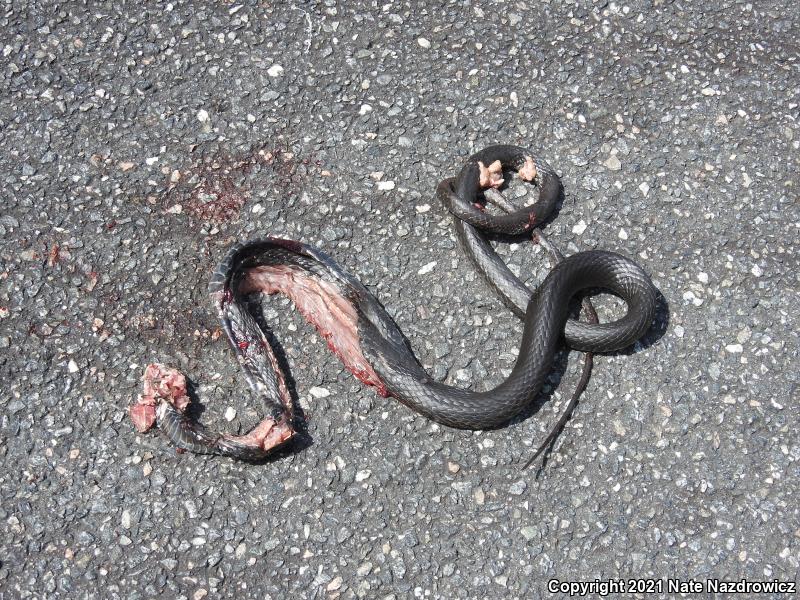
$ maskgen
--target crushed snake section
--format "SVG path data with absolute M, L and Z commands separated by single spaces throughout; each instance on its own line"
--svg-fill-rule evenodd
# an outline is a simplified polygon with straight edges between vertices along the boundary
M 283 265 L 255 267 L 244 272 L 237 289 L 238 294 L 264 293 L 268 295 L 281 294 L 289 298 L 306 320 L 314 326 L 326 341 L 328 346 L 354 376 L 367 385 L 374 386 L 381 396 L 388 397 L 389 391 L 360 351 L 357 328 L 358 316 L 353 306 L 332 283 L 312 277 L 301 269 Z M 174 428 L 182 428 L 184 441 L 191 436 L 191 423 L 185 415 L 191 401 L 187 393 L 186 379 L 183 373 L 173 368 L 155 363 L 146 366 L 143 376 L 143 392 L 129 408 L 129 415 L 137 431 L 143 433 L 149 431 L 159 419 L 172 419 Z M 209 436 L 224 452 L 225 444 L 258 448 L 266 454 L 290 439 L 294 433 L 289 419 L 280 420 L 267 416 L 250 433 L 240 436 L 222 434 Z M 271 367 L 277 378 L 278 396 L 291 414 L 291 399 L 278 363 L 267 341 L 259 339 L 256 343 L 241 339 L 235 343 L 242 357 L 254 352 L 258 356 L 267 353 Z M 214 296 L 224 312 L 224 304 L 231 300 L 218 293 Z
M 139 395 L 135 403 L 129 407 L 129 415 L 139 433 L 144 433 L 153 427 L 156 421 L 156 408 L 162 402 L 167 402 L 174 406 L 179 412 L 184 413 L 191 401 L 187 394 L 186 377 L 180 372 L 172 368 L 155 363 L 146 366 L 143 376 L 143 393 Z
M 257 448 L 266 453 L 288 441 L 295 434 L 290 424 L 270 417 L 265 418 L 249 433 L 243 436 L 217 435 L 212 434 L 198 438 L 192 420 L 185 415 L 192 401 L 188 395 L 185 375 L 176 369 L 157 363 L 146 365 L 143 377 L 143 392 L 129 408 L 129 415 L 136 429 L 141 433 L 148 432 L 158 421 L 167 422 L 164 426 L 176 428 L 184 443 L 182 447 L 195 450 L 194 443 L 209 441 L 224 446 Z
M 365 384 L 376 387 L 379 394 L 385 398 L 389 395 L 386 387 L 362 353 L 359 342 L 358 331 L 358 315 L 352 303 L 344 297 L 336 286 L 324 280 L 310 276 L 303 270 L 288 265 L 255 267 L 246 271 L 238 289 L 241 294 L 260 292 L 270 295 L 279 293 L 288 297 L 307 321 L 314 326 L 326 341 L 329 348 L 352 374 Z

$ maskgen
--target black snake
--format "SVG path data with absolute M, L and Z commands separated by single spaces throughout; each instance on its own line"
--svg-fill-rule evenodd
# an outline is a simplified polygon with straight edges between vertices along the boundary
M 402 333 L 377 299 L 361 283 L 321 250 L 299 242 L 268 237 L 233 245 L 214 272 L 208 288 L 224 329 L 252 390 L 263 400 L 270 414 L 249 435 L 237 437 L 212 433 L 186 414 L 185 382 L 177 371 L 151 364 L 145 378 L 145 394 L 130 412 L 141 431 L 154 421 L 175 445 L 194 452 L 218 454 L 246 460 L 258 460 L 290 440 L 295 432 L 293 405 L 280 366 L 267 339 L 243 300 L 249 293 L 281 293 L 289 297 L 304 316 L 314 324 L 343 363 L 359 379 L 434 421 L 457 428 L 482 429 L 503 425 L 533 401 L 552 367 L 559 340 L 563 338 L 569 347 L 588 352 L 612 352 L 627 347 L 640 338 L 651 325 L 656 310 L 656 291 L 647 274 L 637 264 L 619 254 L 595 249 L 560 259 L 536 291 L 531 291 L 508 268 L 491 246 L 486 234 L 529 234 L 553 212 L 561 189 L 560 180 L 548 164 L 523 148 L 498 144 L 471 156 L 457 176 L 440 182 L 436 194 L 453 215 L 458 237 L 471 261 L 509 308 L 524 319 L 523 335 L 515 365 L 507 379 L 493 389 L 482 392 L 460 389 L 433 380 L 420 364 Z M 614 322 L 601 324 L 569 319 L 569 302 L 579 291 L 600 287 L 625 300 L 628 313 Z M 539 187 L 538 202 L 520 209 L 505 205 L 506 215 L 493 215 L 483 209 L 483 189 L 501 185 L 501 173 L 514 171 Z

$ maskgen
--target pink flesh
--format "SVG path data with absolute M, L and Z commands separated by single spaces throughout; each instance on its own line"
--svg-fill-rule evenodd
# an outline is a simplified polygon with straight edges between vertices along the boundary
M 350 371 L 362 382 L 376 387 L 379 394 L 385 397 L 389 395 L 387 388 L 364 357 L 360 347 L 357 327 L 358 317 L 357 311 L 349 301 L 343 297 L 335 285 L 311 276 L 305 271 L 299 268 L 287 265 L 254 267 L 247 272 L 240 285 L 239 291 L 244 294 L 259 291 L 268 294 L 281 293 L 289 298 L 308 322 L 314 325 L 319 332 L 326 340 L 330 349 L 336 354 L 345 366 Z
M 136 429 L 141 433 L 148 431 L 155 424 L 156 414 L 155 406 L 146 404 L 140 401 L 139 401 L 129 407 L 129 415 Z
M 502 176 L 502 164 L 498 159 L 486 167 L 482 162 L 478 161 L 479 173 L 479 184 L 481 188 L 499 188 L 504 183 L 504 179 Z
M 534 180 L 537 174 L 537 170 L 534 162 L 532 158 L 526 155 L 524 165 L 518 169 L 518 175 L 524 180 L 529 182 Z
M 185 376 L 177 370 L 158 364 L 149 364 L 145 369 L 143 377 L 144 387 L 143 394 L 138 397 L 136 402 L 129 407 L 129 415 L 134 425 L 139 432 L 146 432 L 154 425 L 156 418 L 156 406 L 159 400 L 166 400 L 182 413 L 191 402 L 187 394 Z
M 169 400 L 179 411 L 183 412 L 190 402 L 187 393 L 185 376 L 178 370 L 159 364 L 151 364 L 146 367 L 143 377 L 144 385 L 144 396 L 154 398 L 163 398 Z
M 240 436 L 225 436 L 226 440 L 252 447 L 257 447 L 268 450 L 281 444 L 290 438 L 294 435 L 294 431 L 287 421 L 283 420 L 277 423 L 271 418 L 265 418 L 262 422 L 246 435 Z

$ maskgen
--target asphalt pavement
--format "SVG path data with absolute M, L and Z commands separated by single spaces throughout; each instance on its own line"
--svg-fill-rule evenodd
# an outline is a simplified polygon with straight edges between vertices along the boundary
M 794 2 L 414 2 L 4 2 L 0 19 L 0 598 L 549 598 L 548 583 L 624 579 L 796 582 L 800 567 L 800 444 L 798 440 L 798 172 L 800 80 L 797 37 L 800 15 Z M 581 354 L 563 352 L 537 406 L 503 429 L 475 433 L 439 426 L 353 379 L 285 299 L 265 299 L 262 308 L 288 363 L 307 431 L 302 443 L 261 466 L 176 452 L 159 434 L 138 435 L 127 417 L 145 365 L 156 360 L 182 369 L 195 385 L 206 424 L 243 432 L 259 418 L 205 291 L 214 264 L 235 241 L 268 233 L 317 245 L 358 277 L 387 307 L 432 375 L 458 386 L 484 390 L 505 378 L 515 358 L 522 326 L 470 269 L 434 188 L 472 153 L 494 142 L 526 145 L 557 169 L 564 186 L 564 204 L 544 231 L 567 254 L 599 247 L 631 256 L 650 273 L 664 300 L 652 331 L 630 351 L 598 357 L 588 390 L 545 463 L 520 470 L 559 413 L 579 377 Z M 545 252 L 528 242 L 498 247 L 514 270 L 535 286 L 549 270 Z M 619 314 L 617 303 L 603 297 L 600 316 Z

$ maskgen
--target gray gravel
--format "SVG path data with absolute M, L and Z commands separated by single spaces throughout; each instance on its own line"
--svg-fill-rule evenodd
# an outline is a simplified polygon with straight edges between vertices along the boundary
M 797 9 L 793 2 L 588 2 L 579 7 L 536 2 L 420 3 L 291 2 L 199 3 L 5 3 L 0 18 L 0 182 L 0 458 L 0 598 L 407 598 L 527 598 L 547 596 L 546 581 L 618 576 L 797 580 L 800 561 L 798 402 L 798 82 Z M 634 256 L 651 273 L 668 306 L 652 334 L 631 353 L 598 358 L 588 391 L 543 470 L 519 471 L 578 380 L 579 354 L 554 375 L 542 409 L 494 432 L 462 432 L 438 426 L 354 381 L 283 299 L 265 301 L 265 311 L 284 350 L 308 424 L 309 442 L 261 467 L 174 452 L 158 435 L 137 436 L 126 416 L 145 364 L 156 359 L 182 368 L 197 384 L 207 423 L 243 429 L 257 418 L 204 291 L 212 267 L 233 241 L 267 232 L 319 245 L 360 278 L 387 306 L 432 374 L 479 390 L 502 379 L 514 360 L 521 327 L 469 270 L 433 190 L 468 154 L 496 141 L 536 148 L 562 175 L 566 201 L 547 233 L 568 253 L 599 247 Z M 501 249 L 533 284 L 546 272 L 544 253 L 528 244 Z

